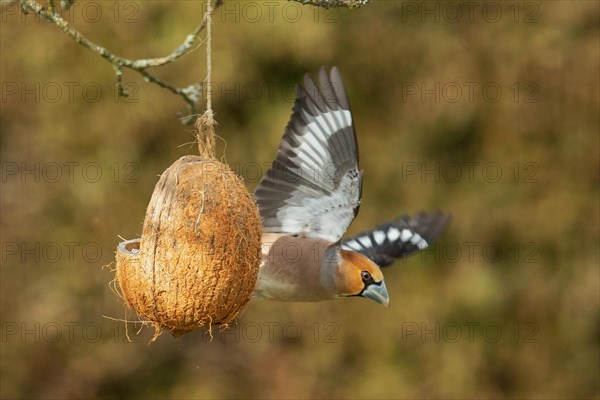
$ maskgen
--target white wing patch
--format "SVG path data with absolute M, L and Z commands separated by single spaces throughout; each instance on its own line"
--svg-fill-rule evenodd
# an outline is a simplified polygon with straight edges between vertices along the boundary
M 348 250 L 352 250 L 359 251 L 381 245 L 385 243 L 386 237 L 391 243 L 399 239 L 405 243 L 410 243 L 417 246 L 421 250 L 429 247 L 427 242 L 419 233 L 414 233 L 408 229 L 404 229 L 400 230 L 394 227 L 390 227 L 386 236 L 385 231 L 377 230 L 372 232 L 372 236 L 375 242 L 374 246 L 373 241 L 369 235 L 364 235 L 343 243 L 342 247 Z
M 374 233 L 373 231 L 373 236 L 377 244 L 380 245 L 385 241 L 386 237 L 385 233 L 381 231 L 375 231 Z
M 395 260 L 431 246 L 449 224 L 452 215 L 439 211 L 432 213 L 421 212 L 413 216 L 403 216 L 380 225 L 369 231 L 361 232 L 347 239 L 342 245 L 351 242 L 356 242 L 367 235 L 375 245 L 369 248 L 363 247 L 359 252 L 369 258 L 381 267 L 391 265 Z
M 363 237 L 358 238 L 358 240 L 363 246 L 368 247 L 372 247 L 372 243 L 371 239 L 367 236 L 363 236 Z
M 360 189 L 358 181 L 352 178 L 351 174 L 346 174 L 340 183 L 339 189 L 328 196 L 324 196 L 319 198 L 307 197 L 299 195 L 291 199 L 291 204 L 281 208 L 277 213 L 277 218 L 281 223 L 282 232 L 293 232 L 311 234 L 335 242 L 345 233 L 347 226 L 339 221 L 352 221 L 354 217 L 354 209 L 358 204 L 349 204 L 349 200 L 359 198 L 358 193 Z
M 410 240 L 411 243 L 416 245 L 420 240 L 422 240 L 421 236 L 417 233 L 414 233 Z
M 412 233 L 411 231 L 407 229 L 403 229 L 402 232 L 401 239 L 403 242 L 407 242 L 412 237 Z
M 344 244 L 341 246 L 347 250 L 353 250 L 358 251 L 362 250 L 362 248 L 359 243 L 358 243 L 354 240 L 352 240 Z
M 400 236 L 400 230 L 394 227 L 393 227 L 388 230 L 388 234 L 387 235 L 389 240 L 393 242 L 393 241 L 397 240 Z
M 323 113 L 316 116 L 312 116 L 303 110 L 305 116 L 307 116 L 314 121 L 307 125 L 307 128 L 316 132 L 326 132 L 331 129 L 326 126 L 333 127 L 335 131 L 340 128 L 345 128 L 351 126 L 352 120 L 351 112 L 348 110 L 338 109 L 340 110 L 334 110 Z M 336 118 L 342 121 L 341 126 L 336 122 Z M 321 134 L 321 139 L 326 140 L 323 134 Z
M 416 244 L 419 249 L 423 249 L 427 247 L 428 245 L 426 241 L 417 233 L 415 233 L 413 237 L 411 239 L 411 243 Z
M 331 156 L 326 146 L 328 140 L 326 132 L 336 131 L 340 129 L 349 128 L 352 124 L 352 117 L 350 111 L 346 110 L 335 110 L 314 116 L 309 114 L 303 110 L 305 118 L 312 121 L 304 129 L 310 131 L 313 135 L 303 135 L 303 141 L 298 147 L 294 149 L 297 155 L 289 160 L 299 165 L 303 165 L 304 169 L 312 166 L 315 168 L 324 168 L 329 166 L 320 165 L 323 160 L 331 160 Z M 339 118 L 342 122 L 340 126 L 335 122 L 334 117 Z

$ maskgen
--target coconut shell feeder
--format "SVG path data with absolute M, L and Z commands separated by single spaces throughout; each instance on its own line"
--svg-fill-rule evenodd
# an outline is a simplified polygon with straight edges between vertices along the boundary
M 252 296 L 259 270 L 261 241 L 261 223 L 257 205 L 241 179 L 227 166 L 214 158 L 214 133 L 212 113 L 206 114 L 197 121 L 200 156 L 183 156 L 164 171 L 157 183 L 146 211 L 141 238 L 123 242 L 118 245 L 116 256 L 116 275 L 120 290 L 127 306 L 135 310 L 142 321 L 151 323 L 155 328 L 155 339 L 163 328 L 176 337 L 200 327 L 209 328 L 226 325 L 238 317 Z
M 116 279 L 126 305 L 136 311 L 141 321 L 151 323 L 155 329 L 154 341 L 164 329 L 177 336 L 201 327 L 225 326 L 239 316 L 253 294 L 259 270 L 261 246 L 261 221 L 254 197 L 248 192 L 242 180 L 227 165 L 215 159 L 215 124 L 211 104 L 211 25 L 212 5 L 209 1 L 205 17 L 207 32 L 206 56 L 207 62 L 206 95 L 206 112 L 196 120 L 199 156 L 183 156 L 166 169 L 157 182 L 146 211 L 141 238 L 119 243 L 116 254 Z

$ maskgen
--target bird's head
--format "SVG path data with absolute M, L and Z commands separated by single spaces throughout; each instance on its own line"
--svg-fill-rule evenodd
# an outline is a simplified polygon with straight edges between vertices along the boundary
M 389 308 L 389 298 L 381 269 L 375 263 L 365 256 L 356 252 L 344 250 L 340 250 L 340 259 L 338 265 L 339 270 L 338 281 L 338 296 L 342 297 L 353 296 L 361 296 L 372 300 Z

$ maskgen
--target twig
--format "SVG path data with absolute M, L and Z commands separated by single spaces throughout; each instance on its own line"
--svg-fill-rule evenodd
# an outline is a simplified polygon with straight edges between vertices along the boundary
M 88 39 L 68 24 L 55 9 L 52 0 L 49 5 L 47 8 L 36 0 L 19 0 L 21 7 L 25 13 L 34 12 L 43 19 L 52 22 L 78 43 L 111 63 L 115 72 L 118 93 L 122 96 L 128 96 L 122 85 L 122 68 L 128 68 L 141 74 L 147 82 L 154 83 L 182 97 L 189 107 L 191 114 L 198 114 L 199 104 L 201 99 L 202 85 L 197 83 L 181 88 L 164 81 L 147 71 L 148 69 L 162 66 L 173 62 L 187 53 L 197 41 L 199 33 L 206 27 L 210 9 L 205 12 L 203 19 L 193 32 L 186 37 L 183 43 L 173 50 L 168 56 L 133 60 L 117 56 L 105 48 Z M 213 12 L 223 4 L 223 0 L 216 0 L 212 8 Z M 188 118 L 184 123 L 192 123 L 192 119 Z
M 292 0 L 306 5 L 312 5 L 322 7 L 327 9 L 337 7 L 345 7 L 349 9 L 357 8 L 370 2 L 372 0 Z

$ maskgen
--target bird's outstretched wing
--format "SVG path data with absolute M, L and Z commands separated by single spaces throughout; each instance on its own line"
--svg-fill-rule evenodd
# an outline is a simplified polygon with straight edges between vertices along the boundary
M 274 162 L 259 184 L 255 192 L 265 231 L 320 238 L 337 243 L 358 213 L 361 191 L 361 172 L 358 168 L 358 151 L 349 102 L 338 69 L 334 66 L 329 73 L 321 67 L 318 87 L 309 75 L 305 75 L 303 88 L 299 84 L 291 118 L 287 126 Z
M 402 216 L 393 221 L 379 225 L 375 229 L 357 234 L 343 241 L 341 245 L 342 249 L 356 251 L 366 256 L 381 267 L 387 266 L 393 263 L 396 259 L 413 253 L 429 246 L 442 234 L 450 222 L 452 215 L 439 211 L 431 213 L 421 212 L 413 216 Z

